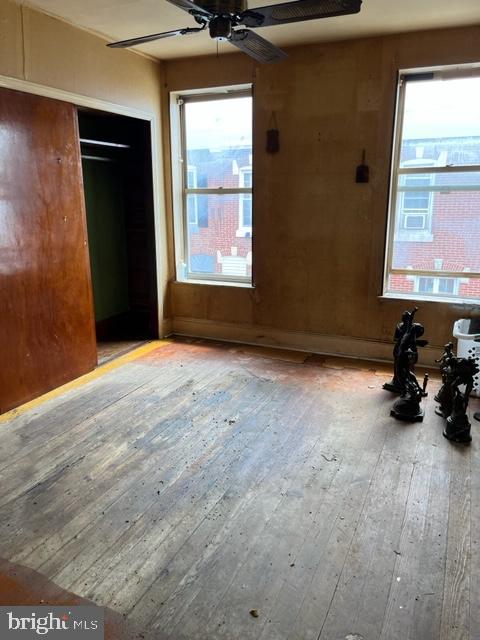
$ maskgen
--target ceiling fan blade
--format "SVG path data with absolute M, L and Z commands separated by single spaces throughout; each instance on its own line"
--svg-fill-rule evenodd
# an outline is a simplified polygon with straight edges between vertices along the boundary
M 198 5 L 192 0 L 166 0 L 177 7 L 194 15 L 199 15 L 203 16 L 208 19 L 214 16 L 214 14 Z
M 246 29 L 241 29 L 233 32 L 229 40 L 232 44 L 241 50 L 245 53 L 259 62 L 268 63 L 277 62 L 287 57 L 287 54 L 268 41 L 253 32 Z
M 198 28 L 187 28 L 171 31 L 148 35 L 111 43 L 107 44 L 108 47 L 113 48 L 124 48 L 165 38 L 181 35 L 186 35 L 192 33 L 196 33 L 203 30 L 203 26 Z
M 243 12 L 240 16 L 240 24 L 250 27 L 258 27 L 285 24 L 288 23 L 352 14 L 360 11 L 362 0 L 294 0 L 294 1 L 251 9 Z

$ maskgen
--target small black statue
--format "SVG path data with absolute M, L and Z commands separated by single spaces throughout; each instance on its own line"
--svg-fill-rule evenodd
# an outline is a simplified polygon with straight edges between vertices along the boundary
M 419 338 L 424 332 L 423 326 L 418 323 L 414 323 L 414 317 L 419 307 L 415 307 L 412 311 L 405 311 L 402 315 L 402 320 L 397 325 L 394 336 L 394 340 L 395 344 L 393 352 L 394 360 L 394 375 L 392 381 L 383 385 L 383 389 L 399 394 L 404 392 L 406 380 L 409 374 L 413 375 L 413 369 L 418 360 L 418 352 L 417 347 L 422 347 L 427 345 L 428 341 Z M 427 395 L 424 387 L 422 390 L 422 396 Z
M 480 421 L 480 411 L 474 413 L 474 419 L 478 421 Z M 480 338 L 476 338 L 475 340 L 476 342 L 480 342 Z
M 453 352 L 453 342 L 449 342 L 444 347 L 444 352 L 440 359 L 434 361 L 439 363 L 442 377 L 442 385 L 434 398 L 441 406 L 435 409 L 435 412 L 445 418 L 450 414 L 451 408 L 450 389 L 449 391 L 448 380 L 449 366 L 455 356 Z
M 424 412 L 420 406 L 421 398 L 427 395 L 426 388 L 428 381 L 428 374 L 424 376 L 423 387 L 419 384 L 414 372 L 414 367 L 418 360 L 418 347 L 424 347 L 428 342 L 420 337 L 424 334 L 424 327 L 419 323 L 413 322 L 417 307 L 411 312 L 404 312 L 401 323 L 397 326 L 395 334 L 394 363 L 394 376 L 391 383 L 385 383 L 384 388 L 401 394 L 400 398 L 395 402 L 391 411 L 391 415 L 399 419 L 410 421 L 423 421 Z
M 447 371 L 446 390 L 445 395 L 440 408 L 443 416 L 448 414 L 447 421 L 443 434 L 448 440 L 461 443 L 470 443 L 472 438 L 470 434 L 471 426 L 467 414 L 467 410 L 470 394 L 474 385 L 474 377 L 479 371 L 479 367 L 473 358 L 456 358 L 452 357 Z
M 442 372 L 442 380 L 443 378 L 443 374 L 445 369 L 447 368 L 452 357 L 454 357 L 453 350 L 453 342 L 448 342 L 444 347 L 444 352 L 440 359 L 435 360 L 435 362 L 440 364 L 440 369 Z

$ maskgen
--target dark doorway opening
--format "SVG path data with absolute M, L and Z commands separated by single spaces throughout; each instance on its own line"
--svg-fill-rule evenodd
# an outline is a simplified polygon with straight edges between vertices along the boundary
M 79 109 L 78 114 L 89 244 L 99 361 L 108 359 L 141 341 L 158 338 L 158 312 L 157 295 L 150 123 L 134 118 Z M 103 351 L 110 355 L 105 357 Z

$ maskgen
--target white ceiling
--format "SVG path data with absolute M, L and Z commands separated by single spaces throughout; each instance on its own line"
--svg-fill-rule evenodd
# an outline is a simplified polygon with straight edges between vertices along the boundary
M 280 47 L 316 42 L 329 41 L 416 30 L 480 24 L 480 0 L 364 0 L 359 14 L 258 29 L 258 33 Z M 97 33 L 112 41 L 191 26 L 198 26 L 188 14 L 164 0 L 30 0 L 28 4 L 45 12 L 59 17 L 75 25 Z M 194 55 L 212 54 L 216 52 L 216 42 L 205 32 L 199 34 L 170 38 L 142 45 L 135 49 L 160 59 L 169 59 Z M 250 0 L 249 8 L 275 3 L 267 0 Z M 227 43 L 220 43 L 219 52 L 234 52 L 234 48 Z

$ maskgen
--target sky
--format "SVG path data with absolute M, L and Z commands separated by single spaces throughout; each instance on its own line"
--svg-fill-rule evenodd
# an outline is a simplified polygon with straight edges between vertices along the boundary
M 252 145 L 252 97 L 243 97 L 241 98 L 228 98 L 224 100 L 208 100 L 204 102 L 186 102 L 185 113 L 188 149 L 219 149 Z
M 407 82 L 403 134 L 404 139 L 468 136 L 476 135 L 480 137 L 480 77 L 455 79 L 419 81 Z

